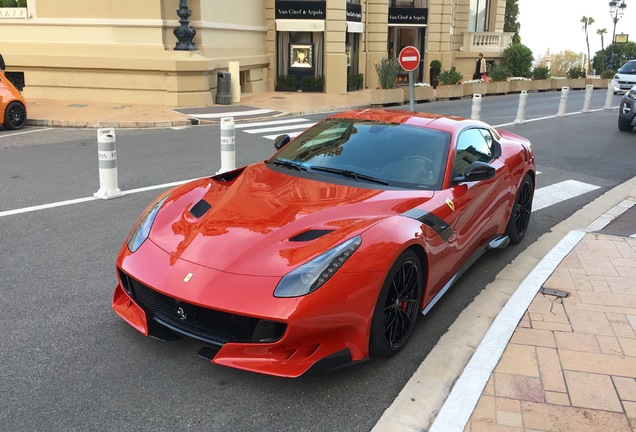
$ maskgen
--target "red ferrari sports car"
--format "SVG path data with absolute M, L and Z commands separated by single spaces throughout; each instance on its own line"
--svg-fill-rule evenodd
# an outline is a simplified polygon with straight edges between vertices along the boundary
M 339 113 L 321 121 L 291 141 L 285 134 L 274 141 L 278 151 L 267 160 L 229 172 L 194 181 L 164 193 L 143 212 L 120 251 L 116 264 L 118 281 L 112 304 L 115 312 L 141 333 L 165 340 L 182 335 L 199 340 L 203 346 L 198 354 L 214 363 L 277 376 L 294 377 L 371 358 L 390 357 L 406 344 L 419 314 L 426 314 L 465 270 L 485 251 L 521 241 L 528 229 L 536 175 L 533 152 L 529 141 L 509 132 L 496 130 L 480 121 L 429 114 L 371 109 Z

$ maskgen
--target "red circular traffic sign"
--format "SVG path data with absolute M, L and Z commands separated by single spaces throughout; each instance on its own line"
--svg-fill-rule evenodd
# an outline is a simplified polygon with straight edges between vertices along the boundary
M 414 46 L 408 46 L 403 48 L 400 52 L 398 59 L 401 67 L 407 71 L 412 71 L 418 67 L 420 62 L 420 53 Z

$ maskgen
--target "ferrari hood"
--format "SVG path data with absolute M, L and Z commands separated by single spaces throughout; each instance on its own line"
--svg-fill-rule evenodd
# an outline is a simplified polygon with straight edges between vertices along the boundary
M 277 172 L 260 163 L 246 168 L 237 177 L 229 176 L 224 180 L 219 177 L 198 180 L 175 189 L 161 208 L 154 222 L 149 239 L 176 259 L 180 259 L 229 273 L 266 276 L 282 276 L 292 269 L 347 239 L 362 232 L 382 219 L 398 215 L 423 203 L 433 196 L 433 192 L 422 191 L 382 190 L 323 182 L 325 177 L 302 178 Z

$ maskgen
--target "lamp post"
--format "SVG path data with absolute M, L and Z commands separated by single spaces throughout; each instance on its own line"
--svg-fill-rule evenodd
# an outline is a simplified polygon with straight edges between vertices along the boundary
M 613 0 L 609 2 L 610 14 L 612 18 L 614 24 L 613 29 L 612 44 L 615 44 L 615 40 L 616 28 L 617 23 L 622 17 L 624 13 L 626 6 L 625 0 Z M 610 60 L 612 69 L 614 69 L 614 65 L 613 56 L 614 47 L 613 45 L 611 54 L 611 58 Z
M 196 30 L 190 27 L 188 19 L 192 13 L 189 9 L 187 0 L 180 0 L 179 5 L 179 9 L 177 10 L 177 14 L 180 18 L 180 26 L 177 27 L 172 31 L 178 40 L 174 50 L 195 51 L 196 47 L 192 41 L 196 33 Z

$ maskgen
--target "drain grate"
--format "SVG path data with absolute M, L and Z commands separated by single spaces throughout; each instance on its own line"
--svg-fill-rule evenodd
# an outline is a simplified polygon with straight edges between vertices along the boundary
M 564 298 L 568 297 L 570 293 L 566 291 L 547 288 L 541 288 L 540 292 L 545 295 L 549 295 L 554 296 L 560 298 Z

